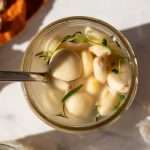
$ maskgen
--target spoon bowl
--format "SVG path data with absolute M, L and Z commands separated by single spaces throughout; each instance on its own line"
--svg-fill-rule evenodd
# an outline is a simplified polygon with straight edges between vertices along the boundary
M 74 81 L 79 79 L 81 75 L 81 63 L 80 58 L 76 53 L 69 50 L 60 50 L 55 52 L 50 60 L 49 64 L 49 71 L 47 72 L 30 72 L 12 71 L 0 71 L 0 81 L 37 81 L 46 82 L 50 80 L 51 78 L 52 77 L 57 79 L 60 80 L 69 82 Z M 71 63 L 73 63 L 74 66 L 77 72 L 73 74 L 71 74 L 69 73 L 72 68 L 71 66 L 70 68 L 70 64 L 65 64 L 62 62 L 66 60 L 64 59 L 69 59 Z M 66 73 L 63 72 L 61 71 L 65 69 L 67 70 Z M 71 57 L 70 59 L 68 58 Z M 62 72 L 62 74 L 60 73 Z M 76 63 L 77 62 L 79 63 Z

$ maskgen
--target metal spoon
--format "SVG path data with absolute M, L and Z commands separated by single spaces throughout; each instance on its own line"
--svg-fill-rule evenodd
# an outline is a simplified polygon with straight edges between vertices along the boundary
M 46 82 L 49 81 L 51 77 L 51 71 L 48 71 L 48 72 L 21 72 L 21 71 L 0 71 L 0 81 L 41 81 L 41 82 Z M 61 51 L 55 52 L 55 54 L 52 56 L 50 63 L 49 63 L 49 70 L 51 70 L 51 66 L 52 64 L 55 63 L 56 60 L 58 61 L 60 59 L 60 57 L 64 56 L 65 54 L 71 53 L 72 55 L 74 55 L 75 57 L 80 57 L 74 53 L 68 50 L 61 50 Z M 71 79 L 69 81 L 73 81 L 79 79 L 80 75 Z M 64 78 L 63 81 L 68 81 L 68 79 L 65 80 Z M 59 79 L 59 80 L 62 80 L 62 79 Z M 53 77 L 56 78 L 56 77 Z M 78 58 L 77 58 L 78 59 Z M 77 60 L 78 61 L 78 60 Z M 58 79 L 58 78 L 57 78 Z

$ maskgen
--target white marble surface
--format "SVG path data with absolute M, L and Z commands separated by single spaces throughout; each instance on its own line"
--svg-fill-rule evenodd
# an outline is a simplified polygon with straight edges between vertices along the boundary
M 128 150 L 132 149 L 141 150 L 148 150 L 150 149 L 143 141 L 138 132 L 138 130 L 135 126 L 139 121 L 145 117 L 147 113 L 143 107 L 149 104 L 150 96 L 148 89 L 150 89 L 150 70 L 147 65 L 150 63 L 150 47 L 149 43 L 150 35 L 150 1 L 148 0 L 97 0 L 54 0 L 49 0 L 48 4 L 45 8 L 41 9 L 37 15 L 30 21 L 23 32 L 12 42 L 8 45 L 0 49 L 0 70 L 18 70 L 20 65 L 21 59 L 27 45 L 32 37 L 39 28 L 42 28 L 49 23 L 57 19 L 68 16 L 81 15 L 89 16 L 99 18 L 108 22 L 120 30 L 125 30 L 124 32 L 132 43 L 139 61 L 140 71 L 140 87 L 134 103 L 128 112 L 127 111 L 118 122 L 104 131 L 89 134 L 89 137 L 83 136 L 77 136 L 69 135 L 55 131 L 39 120 L 31 111 L 25 100 L 20 83 L 0 83 L 0 141 L 16 139 L 22 138 L 21 141 L 26 144 L 39 150 L 58 149 L 85 150 L 97 150 L 102 147 L 103 150 Z M 34 134 L 35 136 L 25 137 Z M 146 23 L 148 25 L 142 25 Z M 76 147 L 72 146 L 76 144 Z

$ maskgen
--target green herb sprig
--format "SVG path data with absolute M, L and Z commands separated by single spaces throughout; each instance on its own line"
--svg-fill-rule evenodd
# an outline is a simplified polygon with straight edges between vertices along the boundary
M 64 96 L 62 99 L 62 102 L 64 102 L 70 97 L 79 91 L 83 86 L 83 84 L 80 85 L 75 88 L 71 90 L 66 94 Z
M 107 40 L 104 38 L 102 41 L 102 45 L 105 46 L 107 46 Z
M 44 60 L 47 64 L 50 62 L 51 58 L 56 51 L 59 50 L 60 50 L 60 45 L 64 42 L 82 43 L 93 44 L 97 44 L 105 46 L 109 45 L 107 44 L 107 40 L 104 38 L 102 42 L 101 44 L 101 42 L 97 42 L 92 40 L 85 35 L 84 33 L 80 32 L 75 32 L 75 33 L 71 35 L 67 35 L 61 40 L 56 39 L 52 41 L 48 50 L 47 51 L 43 51 L 36 54 L 36 56 L 38 56 Z
M 66 35 L 63 40 L 63 42 L 67 42 L 65 41 L 76 43 L 87 43 L 88 41 L 88 40 L 85 35 L 81 32 L 77 32 L 72 35 Z
M 117 95 L 117 97 L 119 101 L 117 104 L 117 105 L 114 106 L 114 111 L 115 111 L 122 105 L 124 100 L 125 100 L 126 96 L 124 94 L 120 93 Z
M 64 102 L 70 97 L 74 94 L 78 92 L 82 87 L 83 85 L 82 84 L 80 85 L 75 88 L 71 90 L 66 94 L 65 95 L 62 100 L 63 104 L 63 113 L 61 114 L 57 114 L 56 116 L 67 118 L 67 116 L 65 112 L 65 103 Z
M 126 96 L 123 94 L 118 94 L 118 97 L 120 101 L 124 100 Z
M 46 51 L 42 51 L 36 54 L 35 56 L 37 56 L 41 58 L 48 64 L 50 62 L 51 58 L 56 51 L 61 50 L 63 49 L 59 48 L 60 44 L 61 46 L 62 41 L 60 40 L 56 40 L 52 41 L 52 42 L 48 50 Z
M 118 69 L 114 68 L 112 70 L 113 73 L 118 74 L 119 73 Z

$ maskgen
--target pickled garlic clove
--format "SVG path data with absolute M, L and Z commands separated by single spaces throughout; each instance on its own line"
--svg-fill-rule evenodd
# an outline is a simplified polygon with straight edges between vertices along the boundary
M 97 80 L 103 84 L 105 83 L 107 78 L 108 72 L 107 65 L 105 61 L 105 58 L 96 57 L 93 62 L 93 67 L 94 75 Z
M 99 57 L 102 57 L 106 55 L 110 55 L 111 54 L 111 50 L 107 47 L 102 45 L 94 45 L 89 47 L 89 51 L 93 53 L 95 55 Z
M 107 36 L 105 34 L 96 30 L 91 28 L 92 27 L 86 27 L 84 31 L 84 33 L 88 39 L 89 41 L 100 44 L 104 41 L 102 40 Z
M 98 94 L 99 92 L 100 94 L 100 91 L 103 86 L 100 82 L 99 84 L 99 81 L 94 77 L 92 76 L 88 78 L 87 81 L 86 86 L 86 90 L 89 94 L 94 95 Z
M 66 100 L 65 105 L 67 112 L 72 115 L 79 118 L 85 118 L 89 117 L 89 116 L 91 113 L 92 112 L 94 103 L 93 102 L 92 97 L 87 94 L 88 93 L 81 92 L 79 93 L 77 93 L 73 95 Z
M 67 81 L 71 81 L 76 79 L 80 77 L 82 72 L 82 66 L 81 59 L 77 53 L 73 52 L 68 50 L 67 52 L 63 52 L 57 57 L 55 59 L 51 64 L 50 69 L 50 71 L 53 77 L 60 80 Z
M 90 75 L 92 73 L 93 69 L 93 57 L 91 53 L 87 51 L 83 51 L 81 54 L 82 59 L 83 69 L 84 77 L 86 77 Z
M 115 107 L 115 106 L 119 104 L 119 100 L 117 98 L 117 93 L 112 93 L 110 90 L 108 86 L 105 86 L 103 90 L 101 92 L 98 103 L 98 112 L 99 112 L 101 116 L 106 116 L 110 115 Z
M 127 93 L 129 91 L 131 82 L 131 73 L 130 66 L 127 64 L 122 64 L 120 67 L 120 71 L 117 73 L 112 72 L 108 75 L 107 80 L 108 84 L 111 89 L 111 90 L 120 92 L 125 93 Z

